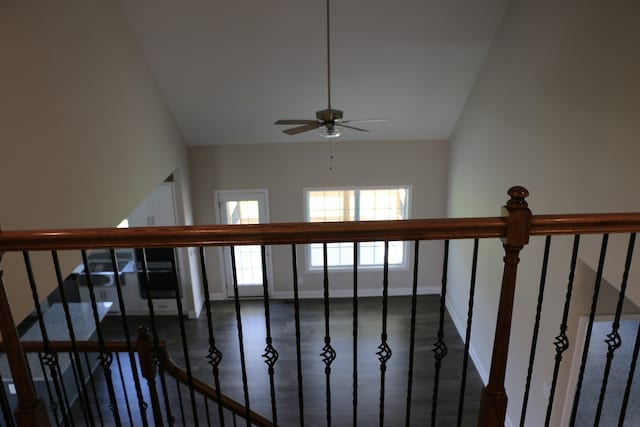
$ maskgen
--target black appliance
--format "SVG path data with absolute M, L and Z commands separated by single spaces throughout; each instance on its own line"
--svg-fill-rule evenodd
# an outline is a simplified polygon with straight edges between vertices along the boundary
M 149 295 L 153 299 L 174 299 L 176 296 L 181 297 L 181 290 L 179 285 L 174 248 L 148 248 L 146 249 L 136 249 L 136 268 L 141 298 L 147 299 Z M 146 278 L 144 266 L 146 261 Z

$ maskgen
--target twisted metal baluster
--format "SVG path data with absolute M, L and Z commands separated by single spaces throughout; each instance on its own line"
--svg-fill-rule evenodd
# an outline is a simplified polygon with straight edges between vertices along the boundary
M 176 274 L 176 278 L 174 287 L 176 306 L 178 314 L 178 322 L 180 330 L 183 353 L 187 378 L 188 388 L 193 418 L 193 425 L 198 426 L 199 422 L 195 393 L 193 385 L 193 376 L 192 372 L 187 339 L 186 330 L 184 322 L 184 314 L 179 283 L 177 279 L 177 268 L 175 254 L 171 259 L 171 270 Z
M 181 385 L 180 381 L 176 378 L 175 380 L 176 390 L 177 390 L 179 406 L 182 425 L 185 426 L 187 425 L 186 421 L 184 408 L 182 395 L 181 390 Z
M 577 412 L 584 375 L 588 354 L 594 320 L 597 307 L 599 293 L 601 285 L 608 240 L 609 234 L 604 234 L 602 240 L 598 268 L 596 275 L 596 280 L 594 286 L 594 290 L 588 325 L 586 335 L 581 363 L 572 411 L 570 424 L 575 426 L 575 421 L 577 416 Z
M 627 409 L 634 377 L 635 373 L 636 366 L 640 352 L 640 323 L 637 329 L 634 348 L 632 358 L 630 363 L 629 372 L 626 385 L 625 390 L 618 421 L 618 427 L 623 427 L 624 421 L 626 417 L 626 413 Z
M 50 404 L 49 407 L 53 414 L 55 414 L 57 410 L 57 404 L 55 401 L 51 387 L 51 384 L 48 376 L 46 370 L 43 358 L 44 353 L 40 352 L 38 354 L 38 359 L 41 371 L 42 371 L 45 384 Z M 54 420 L 57 426 L 59 426 L 59 422 L 56 416 Z M 52 408 L 55 403 L 55 410 Z M 0 377 L 0 384 L 2 381 Z
M 271 405 L 272 409 L 272 420 L 275 425 L 277 425 L 277 412 L 274 373 L 274 366 L 278 359 L 278 353 L 272 344 L 269 300 L 268 289 L 268 275 L 266 261 L 266 247 L 261 244 L 262 271 L 263 277 L 263 294 L 265 318 L 266 336 L 266 345 L 264 353 L 262 355 L 268 367 L 269 380 L 270 384 Z
M 128 394 L 120 358 L 119 353 L 115 352 L 115 356 L 117 364 L 119 376 L 122 386 L 123 393 L 127 411 L 128 419 L 132 427 L 134 424 L 132 414 L 129 402 Z M 132 373 L 133 375 L 133 370 Z
M 566 332 L 573 287 L 574 283 L 575 271 L 580 239 L 580 235 L 575 235 L 573 245 L 568 282 L 562 318 L 559 335 L 555 337 L 554 345 L 556 349 L 555 362 L 545 420 L 545 426 L 549 426 L 553 403 L 561 361 L 563 357 L 563 353 L 569 348 L 569 341 Z
M 93 376 L 90 376 L 88 382 L 90 383 L 94 399 L 96 406 L 96 410 L 101 426 L 104 426 L 104 420 L 99 405 L 99 401 L 96 388 L 95 383 Z M 89 359 L 88 353 L 84 352 L 84 357 L 85 365 L 87 372 L 92 372 L 93 370 L 91 363 Z
M 294 293 L 294 319 L 295 325 L 296 347 L 297 372 L 298 388 L 299 426 L 304 427 L 303 388 L 302 361 L 301 348 L 300 323 L 300 310 L 299 297 L 298 280 L 297 257 L 296 244 L 291 244 L 292 254 L 293 287 Z
M 379 423 L 381 427 L 384 423 L 384 408 L 385 396 L 386 364 L 392 355 L 392 351 L 387 342 L 387 326 L 388 304 L 388 250 L 389 242 L 385 240 L 384 245 L 383 285 L 382 306 L 382 323 L 381 342 L 376 353 L 380 362 L 380 385 L 379 408 Z
M 8 427 L 14 427 L 15 425 L 12 415 L 12 411 L 10 406 L 8 400 L 4 386 L 5 382 L 2 376 L 0 374 L 0 384 L 2 384 L 2 387 L 0 387 L 0 408 L 2 412 L 5 424 Z
M 127 347 L 130 366 L 137 398 L 142 422 L 144 427 L 148 427 L 148 422 L 146 414 L 147 404 L 144 400 L 142 389 L 138 373 L 137 364 L 127 321 L 126 309 L 122 292 L 122 285 L 118 267 L 116 253 L 114 249 L 109 250 L 112 267 L 114 274 L 114 279 L 118 300 L 120 311 L 120 317 Z M 126 400 L 129 417 L 131 420 L 131 413 L 128 400 Z M 120 363 L 118 358 L 118 364 Z
M 60 296 L 63 305 L 63 309 L 70 340 L 72 345 L 72 353 L 69 354 L 70 359 L 70 363 L 75 364 L 78 369 L 78 373 L 81 383 L 81 391 L 79 394 L 81 406 L 86 417 L 93 423 L 93 417 L 88 415 L 91 410 L 89 404 L 88 396 L 85 385 L 84 374 L 80 362 L 79 353 L 77 347 L 75 334 L 69 309 L 68 301 L 64 287 L 60 264 L 57 251 L 53 250 L 52 255 L 53 263 Z M 87 276 L 89 276 L 89 270 L 86 263 L 84 267 Z M 93 294 L 91 294 L 91 300 L 95 305 L 95 299 Z M 64 381 L 62 384 L 64 392 Z
M 63 401 L 63 397 L 60 380 L 55 367 L 58 365 L 58 354 L 51 351 L 50 344 L 46 327 L 44 323 L 42 310 L 40 305 L 38 292 L 28 251 L 23 251 L 23 258 L 32 294 L 33 299 L 44 347 L 45 353 L 42 357 L 45 361 L 45 364 L 49 369 L 52 380 L 54 384 L 54 389 L 56 393 L 57 402 L 51 398 L 49 408 L 55 420 L 58 420 L 57 410 L 59 409 L 59 403 Z M 65 412 L 62 412 L 63 417 L 66 417 Z M 42 373 L 46 376 L 44 368 Z
M 419 241 L 415 241 L 414 248 L 414 263 L 412 288 L 411 309 L 410 344 L 408 370 L 407 391 L 406 408 L 405 423 L 406 427 L 410 426 L 413 377 L 413 372 L 415 348 L 416 317 L 417 315 L 417 294 L 418 276 L 419 254 Z
M 102 365 L 108 391 L 110 402 L 110 407 L 117 427 L 121 426 L 121 422 L 112 378 L 110 369 L 112 361 L 112 357 L 111 353 L 106 351 L 104 339 L 101 329 L 100 322 L 94 290 L 90 272 L 86 250 L 81 250 L 82 260 L 87 282 L 87 286 L 90 294 L 91 306 L 99 344 L 100 352 L 99 359 Z M 70 318 L 68 320 L 71 333 Z M 72 343 L 76 339 L 72 337 Z M 57 263 L 57 255 L 56 257 L 56 265 Z M 59 270 L 59 266 L 55 269 Z
M 353 380 L 352 402 L 353 404 L 353 427 L 357 427 L 357 416 L 358 394 L 358 372 L 357 368 L 358 362 L 358 285 L 358 251 L 359 245 L 354 242 L 353 249 L 353 299 L 352 303 L 353 307 L 353 322 L 352 326 L 353 344 Z
M 336 357 L 336 353 L 331 345 L 330 328 L 329 315 L 330 317 L 329 300 L 329 290 L 328 267 L 327 243 L 323 243 L 323 271 L 324 275 L 323 284 L 323 298 L 324 306 L 325 328 L 324 346 L 322 351 L 320 354 L 325 365 L 325 379 L 326 401 L 326 412 L 327 426 L 330 427 L 332 419 L 331 408 L 331 365 Z
M 474 244 L 472 262 L 472 266 L 468 304 L 467 323 L 466 328 L 465 341 L 461 379 L 460 393 L 458 406 L 457 421 L 457 426 L 460 427 L 462 424 L 462 420 L 465 397 L 467 375 L 469 358 L 469 351 L 470 345 L 472 324 L 475 292 L 478 254 L 479 239 L 474 239 Z
M 614 320 L 612 326 L 611 333 L 607 335 L 607 340 L 605 340 L 608 346 L 608 351 L 606 357 L 606 364 L 604 370 L 602 383 L 594 423 L 594 425 L 598 425 L 601 417 L 608 380 L 612 362 L 614 357 L 614 353 L 622 344 L 619 332 L 620 320 L 625 297 L 626 290 L 636 237 L 636 233 L 631 233 L 629 240 L 625 264 Z
M 238 336 L 240 357 L 242 377 L 244 398 L 244 402 L 247 416 L 246 418 L 248 427 L 250 426 L 250 423 L 248 415 L 250 411 L 250 406 L 248 386 L 243 339 L 243 330 L 241 316 L 241 309 L 239 297 L 238 281 L 237 278 L 235 252 L 235 248 L 231 245 L 230 250 L 233 290 L 234 288 L 234 298 L 236 317 Z M 235 423 L 235 417 L 234 419 L 234 425 Z
M 175 419 L 172 414 L 167 385 L 164 373 L 164 363 L 165 353 L 160 350 L 160 342 L 156 322 L 155 312 L 152 299 L 152 293 L 150 287 L 148 265 L 146 252 L 143 247 L 139 252 L 142 256 L 141 263 L 142 269 L 141 284 L 143 289 L 147 290 L 146 294 L 147 298 L 147 307 L 149 312 L 151 332 L 152 332 L 153 350 L 152 358 L 157 368 L 161 386 L 167 419 L 167 423 L 171 426 L 175 424 Z
M 438 396 L 440 372 L 441 369 L 442 359 L 447 355 L 448 351 L 447 347 L 443 339 L 444 337 L 444 329 L 445 307 L 446 298 L 448 258 L 449 248 L 449 240 L 445 240 L 442 281 L 440 303 L 439 326 L 437 336 L 437 340 L 434 344 L 432 351 L 434 353 L 435 367 L 435 372 L 433 392 L 432 402 L 431 425 L 435 427 L 436 421 Z
M 546 235 L 541 275 L 538 296 L 532 341 L 527 375 L 523 400 L 523 405 L 520 420 L 520 427 L 524 427 L 531 384 L 534 363 L 539 333 L 542 306 L 544 293 L 546 282 L 548 264 L 550 249 L 551 235 L 547 236 Z
M 209 292 L 209 286 L 206 268 L 204 247 L 199 248 L 201 274 L 203 291 L 205 298 L 205 310 L 206 314 L 209 339 L 209 347 L 207 357 L 206 355 L 207 363 L 212 366 L 212 371 L 216 392 L 216 396 L 219 403 L 221 400 L 221 392 L 219 374 L 219 366 L 222 360 L 222 352 L 217 348 L 213 328 L 213 323 L 211 309 L 211 304 Z M 220 423 L 221 426 L 225 426 L 223 405 L 217 404 Z M 207 409 L 207 418 L 209 415 Z M 208 418 L 208 423 L 210 422 Z

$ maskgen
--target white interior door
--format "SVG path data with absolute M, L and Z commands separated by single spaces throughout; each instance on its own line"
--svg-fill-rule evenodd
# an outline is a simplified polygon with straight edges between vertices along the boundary
M 268 194 L 266 189 L 262 190 L 222 191 L 216 192 L 218 210 L 218 216 L 220 224 L 227 224 L 231 225 L 268 223 Z M 235 266 L 239 296 L 253 296 L 262 295 L 264 284 L 262 262 L 262 251 L 259 245 L 235 246 Z M 228 296 L 234 296 L 232 263 L 230 248 L 224 248 L 223 252 L 226 287 Z M 265 249 L 266 259 L 267 275 L 269 282 L 271 276 L 270 247 Z

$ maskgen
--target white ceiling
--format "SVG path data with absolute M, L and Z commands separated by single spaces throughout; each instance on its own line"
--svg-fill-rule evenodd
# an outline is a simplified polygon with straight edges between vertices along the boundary
M 288 126 L 273 126 L 276 119 L 313 119 L 316 111 L 327 107 L 326 66 L 325 0 L 119 0 L 134 36 L 162 91 L 188 145 L 310 141 L 322 139 L 315 131 L 293 136 L 280 132 Z M 346 140 L 444 139 L 449 138 L 507 7 L 508 0 L 331 0 L 332 80 L 332 106 L 344 111 L 344 119 L 387 118 L 388 122 L 366 124 L 369 133 L 346 130 L 340 138 Z

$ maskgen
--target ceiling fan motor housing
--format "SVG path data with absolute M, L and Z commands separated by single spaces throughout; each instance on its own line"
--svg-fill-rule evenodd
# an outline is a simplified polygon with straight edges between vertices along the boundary
M 343 117 L 343 111 L 329 108 L 322 110 L 316 112 L 316 118 L 320 121 L 325 122 L 332 122 L 337 120 L 341 120 Z

